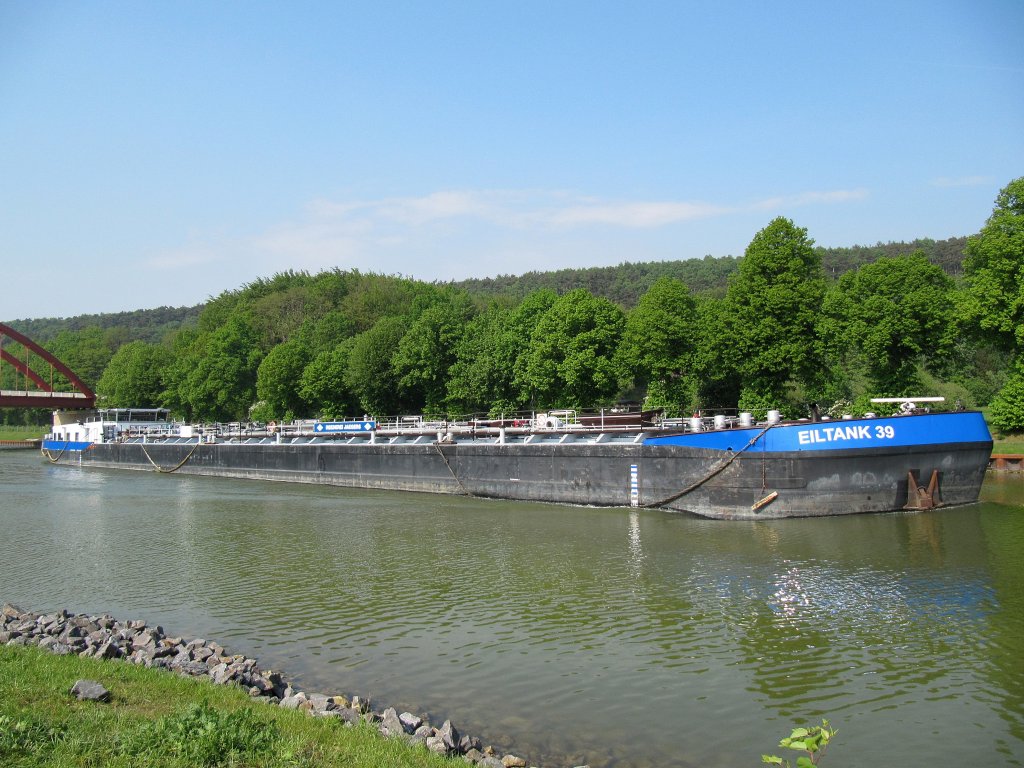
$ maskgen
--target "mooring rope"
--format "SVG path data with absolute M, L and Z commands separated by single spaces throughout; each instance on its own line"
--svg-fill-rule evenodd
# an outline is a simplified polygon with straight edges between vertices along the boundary
M 60 451 L 55 458 L 50 455 L 49 449 L 43 447 L 42 452 L 47 458 L 51 463 L 58 463 L 59 460 L 64 453 L 66 451 L 70 441 L 65 441 L 63 446 Z
M 675 494 L 659 501 L 641 505 L 645 508 L 652 508 L 664 506 L 688 494 L 701 486 L 727 468 L 741 454 L 753 445 L 776 424 L 769 424 L 755 436 L 742 448 L 721 461 L 718 466 L 714 466 L 704 477 Z
M 201 443 L 201 439 L 195 443 L 195 444 L 185 457 L 176 465 L 172 468 L 168 469 L 159 466 L 152 458 L 145 447 L 145 443 L 139 443 L 143 453 L 158 473 L 173 473 L 182 467 L 191 457 Z
M 435 448 L 440 455 L 449 471 L 464 495 L 472 497 L 475 496 L 467 490 L 455 472 L 444 453 L 439 442 L 434 442 L 433 444 Z

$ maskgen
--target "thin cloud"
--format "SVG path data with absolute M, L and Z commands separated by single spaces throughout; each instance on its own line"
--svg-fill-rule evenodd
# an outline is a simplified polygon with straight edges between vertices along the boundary
M 769 198 L 753 203 L 748 207 L 752 210 L 773 210 L 819 204 L 834 204 L 862 200 L 870 196 L 868 191 L 862 188 L 857 188 L 846 190 L 818 191 L 810 191 L 790 196 L 781 196 Z
M 334 201 L 325 199 L 312 200 L 298 217 L 275 224 L 250 237 L 191 245 L 161 253 L 148 260 L 150 268 L 164 270 L 186 267 L 233 268 L 273 272 L 284 267 L 310 270 L 338 267 L 389 269 L 393 265 L 408 269 L 418 264 L 434 270 L 444 261 L 465 265 L 467 254 L 499 261 L 508 249 L 520 255 L 508 259 L 521 264 L 525 253 L 541 253 L 571 248 L 565 237 L 582 244 L 603 241 L 615 231 L 647 231 L 654 237 L 672 227 L 759 211 L 814 205 L 832 205 L 863 199 L 869 194 L 862 189 L 805 192 L 739 204 L 720 204 L 701 201 L 661 200 L 624 201 L 595 198 L 558 190 L 438 190 L 427 195 Z
M 980 186 L 985 186 L 993 183 L 993 178 L 989 176 L 978 175 L 968 176 L 955 178 L 947 177 L 940 177 L 933 180 L 932 185 L 939 188 L 975 187 Z

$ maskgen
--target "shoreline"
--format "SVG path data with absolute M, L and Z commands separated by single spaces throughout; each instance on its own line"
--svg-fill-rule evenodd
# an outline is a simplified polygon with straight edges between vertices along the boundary
M 49 613 L 35 612 L 5 602 L 0 613 L 0 645 L 35 646 L 58 655 L 75 655 L 105 660 L 116 659 L 189 677 L 208 680 L 217 685 L 234 685 L 242 688 L 255 700 L 286 709 L 304 711 L 313 717 L 337 719 L 347 728 L 361 722 L 369 723 L 385 738 L 401 739 L 413 748 L 419 747 L 487 768 L 525 768 L 530 764 L 524 759 L 511 753 L 501 754 L 474 736 L 463 734 L 447 719 L 440 727 L 434 727 L 422 717 L 409 712 L 398 713 L 392 706 L 378 711 L 372 709 L 369 700 L 357 695 L 313 693 L 295 689 L 281 672 L 261 669 L 256 659 L 240 654 L 231 654 L 216 641 L 168 635 L 161 626 L 154 626 L 143 620 L 119 620 L 109 615 L 72 614 L 64 609 Z

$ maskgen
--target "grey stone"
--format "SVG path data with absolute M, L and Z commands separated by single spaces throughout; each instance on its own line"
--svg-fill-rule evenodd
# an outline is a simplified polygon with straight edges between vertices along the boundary
M 310 693 L 308 697 L 314 712 L 325 712 L 335 708 L 335 704 L 331 697 L 324 694 L 316 693 Z
M 235 670 L 228 666 L 227 664 L 222 663 L 209 670 L 209 674 L 210 676 L 216 684 L 224 684 L 230 681 L 235 675 Z M 198 664 L 203 662 L 194 662 Z
M 360 717 L 358 713 L 351 709 L 345 708 L 338 708 L 319 713 L 313 713 L 318 716 L 338 719 L 344 722 L 348 725 L 355 725 L 360 721 Z
M 404 725 L 399 718 L 397 711 L 392 707 L 388 707 L 382 714 L 381 727 L 384 735 L 396 736 L 406 734 Z
M 119 645 L 113 640 L 109 640 L 98 647 L 94 654 L 95 658 L 106 659 L 120 658 L 123 654 L 123 651 Z
M 104 702 L 109 702 L 111 698 L 111 694 L 103 685 L 96 681 L 86 680 L 77 680 L 69 692 L 74 695 L 80 700 Z
M 408 712 L 404 712 L 399 715 L 399 719 L 407 733 L 413 733 L 423 725 L 423 718 Z
M 507 754 L 501 758 L 501 763 L 504 768 L 526 768 L 527 764 L 526 760 L 520 757 L 511 754 Z
M 437 732 L 437 737 L 443 741 L 448 751 L 457 751 L 461 736 L 450 720 L 446 720 Z
M 303 693 L 300 693 L 284 697 L 281 701 L 280 706 L 285 709 L 291 709 L 296 710 L 301 708 L 303 704 L 308 704 L 308 701 Z
M 448 752 L 448 748 L 440 737 L 434 736 L 430 736 L 425 739 L 425 745 L 428 750 L 440 754 L 445 754 Z
M 207 666 L 201 662 L 189 661 L 182 664 L 171 665 L 171 668 L 179 671 L 183 674 L 195 677 L 206 676 L 209 670 Z
M 476 749 L 470 749 L 464 753 L 463 757 L 465 761 L 471 764 L 478 764 L 484 759 L 485 755 L 480 751 Z
M 494 756 L 486 756 L 477 764 L 486 768 L 504 768 L 502 761 Z
M 0 611 L 4 617 L 13 618 L 19 617 L 27 613 L 19 607 L 9 603 L 5 603 Z

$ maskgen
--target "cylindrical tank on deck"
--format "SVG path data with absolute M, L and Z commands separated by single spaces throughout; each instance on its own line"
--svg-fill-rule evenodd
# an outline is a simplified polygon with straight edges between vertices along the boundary
M 772 409 L 774 410 L 768 410 L 767 415 L 767 422 L 770 424 L 775 424 L 781 422 L 781 414 L 779 410 Z
M 694 432 L 698 432 L 702 431 L 702 419 L 698 416 L 689 418 L 689 426 L 690 430 Z
M 752 413 L 748 412 L 740 412 L 739 415 L 739 423 L 741 427 L 750 428 L 753 424 L 753 420 Z
M 726 428 L 726 418 L 723 414 L 718 414 L 714 416 L 713 422 L 715 430 L 720 430 Z

